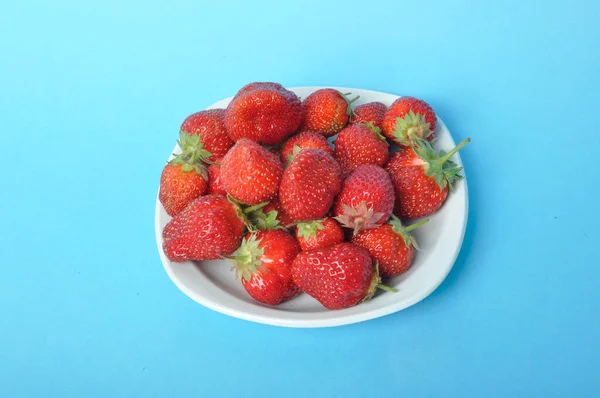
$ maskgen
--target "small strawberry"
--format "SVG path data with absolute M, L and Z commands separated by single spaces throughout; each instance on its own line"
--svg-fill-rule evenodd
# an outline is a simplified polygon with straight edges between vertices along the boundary
M 333 151 L 327 139 L 321 134 L 308 131 L 305 131 L 290 137 L 283 145 L 280 152 L 280 156 L 282 163 L 286 165 L 290 163 L 297 154 L 303 149 L 309 148 L 320 149 L 333 156 Z
M 334 135 L 346 126 L 353 113 L 351 104 L 359 98 L 359 95 L 350 100 L 346 97 L 352 93 L 343 94 L 334 89 L 329 88 L 318 90 L 312 93 L 302 101 L 303 117 L 302 129 L 313 131 L 328 137 Z
M 284 209 L 294 220 L 311 220 L 323 218 L 328 212 L 336 196 L 340 191 L 342 183 L 340 167 L 333 157 L 318 149 L 303 149 L 294 159 L 290 165 L 284 171 L 279 190 L 279 198 Z
M 178 262 L 193 260 L 207 260 L 218 259 L 235 251 L 239 245 L 244 229 L 244 225 L 237 215 L 233 206 L 225 197 L 218 195 L 207 195 L 194 200 L 184 209 L 173 217 L 165 227 L 163 231 L 163 250 L 165 254 L 171 261 Z
M 159 199 L 168 215 L 173 216 L 182 210 L 193 200 L 206 193 L 207 187 L 207 181 L 202 172 L 198 172 L 191 164 L 167 164 L 164 168 L 160 180 Z
M 276 196 L 283 171 L 283 167 L 277 156 L 250 139 L 240 139 L 222 160 L 220 174 L 222 185 L 230 196 L 246 204 L 253 205 L 268 201 Z
M 299 294 L 300 290 L 292 283 L 291 266 L 295 258 L 300 252 L 300 248 L 297 242 L 288 232 L 280 230 L 265 230 L 247 234 L 241 245 L 235 254 L 229 258 L 235 262 L 232 269 L 236 269 L 237 276 L 241 281 L 245 289 L 253 299 L 265 304 L 276 305 Z
M 247 85 L 241 89 L 227 107 L 225 114 L 225 125 L 230 138 L 237 142 L 244 137 L 266 145 L 276 145 L 282 142 L 299 127 L 302 120 L 302 108 L 300 100 L 294 93 L 284 88 L 280 84 L 258 82 Z
M 282 205 L 278 197 L 276 197 L 268 203 L 263 209 L 263 213 L 267 215 L 267 218 L 270 214 L 274 214 L 275 219 L 278 221 L 278 225 L 289 229 L 293 228 L 294 219 L 284 210 Z
M 424 101 L 411 97 L 401 97 L 392 103 L 386 112 L 382 126 L 383 134 L 398 144 L 403 147 L 409 147 L 415 145 L 419 140 L 426 139 L 430 140 L 434 138 L 434 134 L 436 125 L 436 116 L 432 108 Z
M 447 197 L 449 187 L 451 188 L 453 183 L 462 178 L 459 172 L 463 169 L 449 159 L 471 140 L 467 138 L 449 152 L 442 151 L 438 152 L 434 150 L 430 143 L 426 141 L 420 141 L 422 147 L 409 148 L 395 153 L 387 164 L 386 169 L 393 181 L 396 197 L 394 213 L 402 219 L 411 219 L 429 216 L 437 211 L 442 205 Z
M 393 211 L 394 203 L 394 189 L 390 177 L 384 169 L 375 165 L 361 165 L 345 181 L 342 190 L 337 199 L 334 209 L 335 218 L 343 226 L 354 230 L 354 236 L 361 230 L 378 227 L 387 221 Z
M 403 227 L 399 219 L 392 215 L 388 223 L 376 228 L 365 230 L 352 238 L 352 243 L 356 244 L 366 249 L 374 260 L 378 262 L 381 275 L 386 276 L 392 276 L 400 274 L 408 270 L 412 262 L 414 254 L 414 249 L 419 249 L 416 241 L 410 233 L 410 231 L 428 222 L 428 218 L 406 227 Z
M 344 241 L 344 232 L 338 223 L 333 218 L 326 218 L 324 219 L 298 223 L 296 231 L 296 237 L 303 252 L 314 249 L 322 248 L 340 243 Z
M 298 254 L 292 265 L 292 278 L 296 286 L 317 300 L 328 309 L 341 309 L 353 306 L 372 297 L 378 287 L 387 290 L 394 291 L 396 290 L 382 285 L 376 266 L 367 251 L 361 247 L 350 243 L 340 243 L 335 245 Z
M 374 164 L 382 167 L 387 161 L 389 157 L 389 153 L 387 141 L 380 133 L 378 128 L 370 124 L 371 130 L 364 125 L 353 125 L 346 128 L 341 131 L 336 138 L 335 143 L 335 158 L 341 166 L 343 174 L 347 176 L 359 166 L 367 164 Z
M 368 122 L 373 123 L 374 126 L 380 129 L 382 128 L 385 113 L 387 109 L 386 105 L 380 102 L 370 102 L 357 106 L 354 112 L 354 116 L 351 122 L 353 124 L 364 124 Z
M 220 165 L 216 164 L 212 164 L 207 167 L 208 175 L 208 187 L 207 194 L 217 194 L 225 196 L 227 194 L 222 184 L 220 177 Z
M 191 135 L 198 135 L 205 151 L 211 152 L 207 159 L 209 161 L 213 161 L 224 156 L 234 143 L 227 134 L 224 123 L 225 119 L 225 109 L 212 109 L 198 112 L 187 117 L 182 124 L 180 130 Z

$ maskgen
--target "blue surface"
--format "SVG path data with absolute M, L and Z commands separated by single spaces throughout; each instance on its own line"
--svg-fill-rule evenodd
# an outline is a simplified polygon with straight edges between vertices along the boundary
M 462 1 L 380 2 L 312 1 L 305 4 L 276 2 L 229 3 L 56 0 L 52 2 L 4 2 L 0 8 L 0 132 L 4 171 L 1 178 L 0 397 L 363 397 L 375 395 L 385 397 L 591 397 L 600 395 L 600 323 L 598 314 L 600 270 L 597 155 L 600 145 L 596 124 L 600 102 L 600 7 L 597 2 L 515 1 L 489 3 Z M 458 140 L 469 136 L 474 140 L 462 153 L 470 184 L 470 220 L 462 253 L 448 278 L 432 296 L 408 310 L 366 323 L 324 330 L 293 330 L 253 324 L 210 311 L 191 301 L 170 282 L 159 260 L 154 239 L 153 216 L 159 174 L 184 117 L 236 92 L 243 84 L 256 80 L 273 80 L 288 86 L 329 85 L 365 88 L 421 97 L 430 102 Z

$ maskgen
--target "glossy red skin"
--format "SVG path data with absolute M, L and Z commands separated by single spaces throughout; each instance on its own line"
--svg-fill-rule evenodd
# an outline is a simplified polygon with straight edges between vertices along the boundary
M 296 220 L 310 220 L 321 219 L 327 214 L 333 203 L 335 197 L 339 192 L 342 185 L 341 170 L 335 159 L 322 150 L 316 149 L 304 149 L 299 153 L 288 167 L 284 171 L 279 190 L 279 198 L 285 211 Z
M 411 97 L 401 97 L 392 103 L 392 105 L 386 110 L 382 126 L 382 134 L 388 138 L 394 140 L 393 132 L 395 131 L 396 119 L 398 117 L 403 118 L 412 109 L 415 114 L 421 114 L 425 116 L 426 122 L 430 124 L 430 130 L 435 132 L 436 122 L 436 115 L 432 108 L 424 101 Z M 428 140 L 432 140 L 435 134 L 431 134 L 428 138 Z
M 289 164 L 289 159 L 293 154 L 294 146 L 297 146 L 302 149 L 310 148 L 323 150 L 330 155 L 333 155 L 333 151 L 327 139 L 321 134 L 309 131 L 305 131 L 290 137 L 283 145 L 280 152 L 280 158 L 283 164 Z
M 279 222 L 279 225 L 289 229 L 293 229 L 294 228 L 293 224 L 295 221 L 284 209 L 278 197 L 276 197 L 268 203 L 263 209 L 263 213 L 267 214 L 274 209 L 278 212 L 276 217 Z
M 292 265 L 292 277 L 295 284 L 303 291 L 317 300 L 328 309 L 341 309 L 353 306 L 359 302 L 367 295 L 373 276 L 373 265 L 371 257 L 365 249 L 351 243 L 341 243 L 335 245 L 298 254 Z
M 174 165 L 168 164 L 164 167 L 160 180 L 159 199 L 168 215 L 173 216 L 181 211 L 193 200 L 206 193 L 208 184 L 204 177 L 193 170 L 189 172 L 182 172 L 182 165 Z
M 302 101 L 303 118 L 302 129 L 319 133 L 327 137 L 332 136 L 341 130 L 348 124 L 349 116 L 347 113 L 348 103 L 341 93 L 334 89 L 321 89 L 312 93 Z
M 246 204 L 253 205 L 268 201 L 276 196 L 283 173 L 283 167 L 277 156 L 255 142 L 248 139 L 240 139 L 221 161 L 220 177 L 222 184 L 227 193 L 236 199 Z
M 225 128 L 225 109 L 212 109 L 198 112 L 187 117 L 182 124 L 180 129 L 192 135 L 199 135 L 204 145 L 203 148 L 213 155 L 207 159 L 213 161 L 224 156 L 234 143 L 228 135 Z
M 207 169 L 209 178 L 208 183 L 208 187 L 207 194 L 217 194 L 225 196 L 226 192 L 222 184 L 220 177 L 220 166 L 215 164 L 210 164 Z
M 302 108 L 300 100 L 295 94 L 276 83 L 266 83 L 258 82 L 247 85 L 241 89 L 227 107 L 225 114 L 225 125 L 230 138 L 236 142 L 243 138 L 247 138 L 266 145 L 276 145 L 282 142 L 298 128 L 302 120 Z
M 411 219 L 429 216 L 437 211 L 446 200 L 448 193 L 448 189 L 447 184 L 442 191 L 434 179 L 435 178 L 425 175 L 425 170 L 422 159 L 416 155 L 412 149 L 405 149 L 394 154 L 386 166 L 386 170 L 389 174 L 393 182 L 396 198 L 395 203 L 394 214 L 401 219 Z
M 260 302 L 272 305 L 276 305 L 286 300 L 296 296 L 300 291 L 292 282 L 291 271 L 291 267 L 294 260 L 300 252 L 300 248 L 297 242 L 288 232 L 281 230 L 264 230 L 256 232 L 256 239 L 261 241 L 258 246 L 265 252 L 260 258 L 262 264 L 256 273 L 253 274 L 249 282 L 242 278 L 242 284 L 251 297 Z M 250 237 L 249 233 L 246 237 L 246 240 Z
M 183 210 L 174 216 L 170 222 L 166 225 L 163 231 L 163 250 L 165 254 L 171 261 L 178 262 L 193 260 L 209 260 L 218 259 L 222 256 L 232 254 L 239 246 L 245 226 L 237 215 L 233 206 L 225 197 L 218 195 L 206 195 L 194 200 Z
M 316 231 L 315 237 L 306 239 L 300 236 L 297 228 L 296 233 L 296 238 L 303 252 L 315 249 L 323 248 L 344 242 L 344 231 L 337 221 L 332 218 L 326 218 L 323 222 L 324 229 Z
M 342 130 L 335 139 L 335 152 L 334 156 L 340 165 L 344 176 L 347 176 L 359 166 L 367 164 L 374 164 L 382 167 L 387 161 L 389 157 L 389 150 L 386 142 L 377 137 L 377 135 L 362 125 L 352 125 Z
M 392 225 L 386 224 L 379 227 L 365 230 L 360 232 L 359 234 L 352 238 L 352 243 L 356 244 L 366 249 L 369 253 L 374 261 L 378 261 L 380 274 L 384 276 L 393 276 L 398 275 L 408 270 L 412 262 L 414 254 L 414 250 L 413 246 L 406 246 L 403 237 L 392 229 Z
M 395 198 L 393 185 L 389 175 L 385 170 L 378 166 L 374 165 L 364 165 L 357 168 L 345 181 L 342 190 L 337 199 L 334 209 L 334 215 L 337 216 L 343 214 L 343 204 L 356 209 L 364 201 L 369 209 L 373 209 L 374 213 L 383 213 L 384 215 L 378 222 L 379 225 L 385 223 L 389 218 L 393 211 Z
M 368 122 L 372 122 L 378 128 L 382 129 L 383 122 L 385 113 L 387 109 L 386 105 L 380 102 L 372 102 L 363 104 L 356 107 L 354 111 L 354 116 L 350 123 L 355 125 Z

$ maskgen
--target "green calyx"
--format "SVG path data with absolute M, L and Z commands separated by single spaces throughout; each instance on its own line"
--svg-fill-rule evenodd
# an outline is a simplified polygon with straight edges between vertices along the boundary
M 298 236 L 306 240 L 313 238 L 316 238 L 317 230 L 323 230 L 326 228 L 323 224 L 325 217 L 324 219 L 308 221 L 304 222 L 300 222 L 296 224 Z
M 213 154 L 203 148 L 204 144 L 201 140 L 199 135 L 192 135 L 184 131 L 180 131 L 180 137 L 177 142 L 181 152 L 177 154 L 173 154 L 174 158 L 168 162 L 169 164 L 182 165 L 182 171 L 187 172 L 194 171 L 202 175 L 204 179 L 208 180 L 205 163 L 214 163 L 208 160 Z
M 373 265 L 373 269 L 372 278 L 369 287 L 365 296 L 360 302 L 364 302 L 370 300 L 374 295 L 378 289 L 390 292 L 396 293 L 399 291 L 396 289 L 383 284 L 380 276 L 379 269 L 379 265 L 376 260 Z
M 402 237 L 407 248 L 413 246 L 416 250 L 420 250 L 420 249 L 414 237 L 409 233 L 414 229 L 423 225 L 429 222 L 429 219 L 424 219 L 418 222 L 405 227 L 404 227 L 399 219 L 395 215 L 391 215 L 391 219 L 387 223 L 392 226 L 392 229 Z
M 233 261 L 234 263 L 231 268 L 232 270 L 236 269 L 236 275 L 239 279 L 243 279 L 250 283 L 252 275 L 258 271 L 262 266 L 261 258 L 265 251 L 259 247 L 261 240 L 257 240 L 255 234 L 251 234 L 249 238 L 243 240 L 241 245 L 235 253 L 227 258 Z
M 298 145 L 294 145 L 292 154 L 287 156 L 287 164 L 290 164 L 301 151 L 304 148 L 300 148 Z
M 394 141 L 400 145 L 407 146 L 412 146 L 416 144 L 418 140 L 428 139 L 433 133 L 430 127 L 430 124 L 426 122 L 425 115 L 419 113 L 415 114 L 412 109 L 402 118 L 397 116 L 396 120 L 395 129 L 392 134 Z
M 375 125 L 371 120 L 367 122 L 360 123 L 364 126 L 370 131 L 376 135 L 380 140 L 386 143 L 386 145 L 389 145 L 385 137 L 386 136 L 382 136 L 381 129 Z
M 237 200 L 230 195 L 227 195 L 227 198 L 234 206 L 236 213 L 246 226 L 249 232 L 255 232 L 259 230 L 274 229 L 286 229 L 279 224 L 279 220 L 277 218 L 278 212 L 274 210 L 264 213 L 263 209 L 269 202 L 265 202 L 250 206 L 243 203 Z
M 416 145 L 411 148 L 425 163 L 426 175 L 434 178 L 441 191 L 447 186 L 452 190 L 452 184 L 464 177 L 459 172 L 463 169 L 454 162 L 448 159 L 470 142 L 470 137 L 460 143 L 449 152 L 441 151 L 436 151 L 431 144 L 431 143 L 425 140 L 418 140 Z
M 354 110 L 353 111 L 352 104 L 361 97 L 359 95 L 356 96 L 351 99 L 348 97 L 353 94 L 350 92 L 348 93 L 340 93 L 347 103 L 347 107 L 346 112 L 349 117 L 350 121 L 355 115 Z
M 354 230 L 354 235 L 357 235 L 361 230 L 373 228 L 381 225 L 380 220 L 384 217 L 384 213 L 375 213 L 372 207 L 368 208 L 366 202 L 362 201 L 356 209 L 342 203 L 342 214 L 341 214 L 334 218 L 343 226 Z

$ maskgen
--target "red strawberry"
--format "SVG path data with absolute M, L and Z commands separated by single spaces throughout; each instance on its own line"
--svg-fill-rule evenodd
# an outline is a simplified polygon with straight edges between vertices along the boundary
M 245 289 L 251 297 L 262 303 L 276 305 L 301 293 L 292 281 L 291 274 L 291 266 L 298 253 L 300 253 L 300 247 L 296 241 L 288 232 L 280 230 L 265 230 L 254 233 L 247 234 L 241 245 L 235 254 L 230 257 L 235 263 L 234 268 Z
M 219 194 L 225 196 L 226 192 L 222 184 L 220 177 L 220 165 L 216 164 L 212 164 L 208 166 L 208 189 L 207 194 Z
M 309 131 L 305 131 L 291 137 L 285 142 L 280 152 L 280 156 L 282 163 L 289 164 L 298 153 L 303 149 L 309 148 L 320 149 L 333 156 L 333 152 L 331 146 L 327 140 L 323 135 Z
M 303 117 L 302 129 L 316 132 L 322 134 L 327 137 L 334 135 L 346 126 L 353 113 L 351 103 L 358 99 L 358 96 L 350 100 L 346 97 L 352 93 L 343 94 L 336 90 L 328 88 L 318 90 L 312 93 L 302 101 Z
M 182 124 L 180 130 L 188 133 L 192 135 L 198 135 L 202 144 L 202 149 L 211 153 L 206 160 L 213 161 L 224 156 L 234 143 L 227 134 L 224 123 L 225 117 L 225 109 L 212 109 L 198 112 L 187 117 Z
M 260 82 L 247 85 L 241 89 L 227 107 L 225 115 L 225 125 L 230 138 L 237 142 L 244 137 L 266 145 L 276 145 L 282 142 L 299 127 L 302 119 L 302 109 L 300 99 L 292 92 L 287 90 L 277 83 L 265 83 Z
M 385 113 L 387 109 L 386 105 L 380 102 L 370 102 L 357 106 L 354 112 L 354 116 L 350 123 L 355 124 L 367 124 L 365 123 L 370 122 L 381 130 L 383 122 Z
M 435 151 L 429 142 L 421 141 L 422 147 L 409 148 L 395 153 L 387 164 L 386 168 L 393 181 L 396 197 L 396 202 L 394 212 L 397 216 L 403 219 L 410 219 L 428 216 L 436 212 L 446 200 L 449 187 L 463 176 L 458 173 L 463 169 L 448 159 L 468 143 L 471 139 L 467 138 L 448 153 Z
M 352 243 L 356 244 L 366 249 L 374 260 L 378 262 L 380 273 L 384 276 L 392 276 L 400 274 L 408 270 L 412 262 L 414 254 L 414 249 L 419 249 L 416 240 L 411 236 L 410 231 L 428 222 L 428 218 L 409 226 L 403 227 L 399 219 L 392 215 L 389 222 L 379 227 L 362 231 L 352 239 Z
M 324 218 L 326 219 L 297 223 L 296 237 L 303 252 L 314 249 L 322 248 L 343 242 L 344 240 L 344 232 L 338 223 L 333 218 Z
M 222 161 L 220 175 L 223 186 L 229 195 L 246 204 L 252 205 L 267 201 L 276 196 L 283 171 L 283 167 L 277 156 L 250 139 L 240 139 L 236 144 L 225 156 Z
M 183 210 L 175 215 L 171 221 L 166 225 L 163 231 L 163 251 L 171 261 L 180 262 L 191 260 L 205 260 L 218 259 L 235 251 L 239 245 L 244 229 L 244 225 L 237 215 L 233 206 L 225 197 L 218 195 L 207 195 L 194 200 Z
M 395 101 L 386 111 L 382 127 L 383 133 L 386 137 L 391 139 L 399 145 L 405 147 L 416 145 L 419 140 L 424 139 L 433 140 L 436 124 L 436 116 L 432 108 L 424 101 L 411 97 L 401 97 Z
M 335 218 L 345 227 L 353 229 L 355 235 L 361 230 L 378 227 L 387 221 L 391 214 L 394 206 L 394 190 L 391 179 L 385 170 L 375 165 L 364 165 L 357 168 L 345 181 L 342 190 L 337 199 L 334 209 Z
M 340 165 L 345 176 L 349 175 L 353 171 L 360 165 L 371 164 L 382 166 L 386 163 L 389 157 L 389 153 L 387 141 L 380 133 L 377 128 L 372 125 L 373 131 L 363 125 L 352 125 L 342 130 L 335 139 L 335 158 Z
M 302 290 L 317 300 L 328 309 L 341 309 L 353 306 L 362 301 L 368 300 L 374 294 L 377 287 L 387 290 L 395 290 L 381 285 L 379 276 L 370 256 L 366 250 L 351 243 L 340 243 L 335 245 L 298 254 L 292 265 L 292 277 L 295 284 Z
M 323 218 L 328 212 L 336 196 L 339 192 L 342 184 L 341 175 L 341 170 L 335 159 L 322 150 L 316 149 L 303 149 L 284 171 L 280 186 L 279 197 L 284 210 L 295 220 L 311 220 Z
M 191 201 L 204 194 L 207 189 L 207 181 L 202 173 L 197 171 L 192 165 L 186 164 L 167 164 L 164 168 L 161 176 L 159 194 L 159 199 L 168 215 L 173 216 L 185 208 Z
M 294 223 L 294 219 L 284 210 L 282 205 L 278 197 L 276 197 L 268 203 L 263 209 L 263 212 L 268 215 L 273 211 L 275 211 L 275 217 L 278 222 L 278 225 L 288 228 L 292 228 L 292 224 Z

